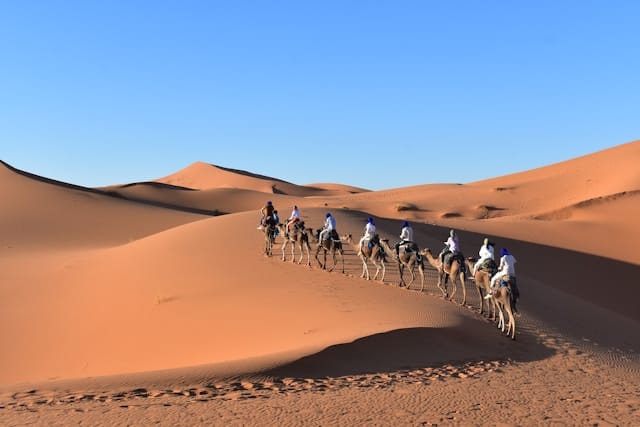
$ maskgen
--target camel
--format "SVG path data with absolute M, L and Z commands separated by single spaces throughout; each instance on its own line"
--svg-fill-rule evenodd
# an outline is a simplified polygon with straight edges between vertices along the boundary
M 273 246 L 275 244 L 276 230 L 276 223 L 267 223 L 267 225 L 263 227 L 265 238 L 265 256 L 272 256 Z
M 355 250 L 361 252 L 359 256 L 363 263 L 363 270 L 360 278 L 366 278 L 366 280 L 370 280 L 368 265 L 368 261 L 371 261 L 376 268 L 376 272 L 373 278 L 375 281 L 381 269 L 382 271 L 381 283 L 385 281 L 384 280 L 386 269 L 385 265 L 386 257 L 386 253 L 380 244 L 379 236 L 377 234 L 372 237 L 371 242 L 373 243 L 371 248 L 368 243 L 361 247 L 359 246 L 355 246 Z
M 484 290 L 484 295 L 492 294 L 492 297 L 487 300 L 488 307 L 487 310 L 492 320 L 495 320 L 497 311 L 498 317 L 498 326 L 504 334 L 506 328 L 506 334 L 511 335 L 511 339 L 515 339 L 515 318 L 513 314 L 512 293 L 510 287 L 500 286 L 497 290 L 491 291 L 490 282 L 491 273 L 480 269 L 475 272 L 474 278 L 480 297 L 481 305 L 480 314 L 483 313 L 484 296 L 482 290 Z M 473 267 L 476 261 L 472 258 L 468 258 L 466 261 L 469 270 L 473 272 Z M 507 325 L 505 325 L 504 312 L 506 312 L 509 322 Z
M 451 299 L 452 301 L 457 291 L 457 280 L 459 279 L 462 286 L 463 294 L 462 306 L 466 304 L 466 293 L 464 269 L 464 264 L 462 264 L 455 258 L 450 266 L 446 265 L 443 265 L 439 258 L 435 258 L 429 248 L 425 248 L 420 254 L 425 255 L 428 261 L 438 272 L 438 281 L 437 285 L 443 294 L 445 298 Z M 446 286 L 450 276 L 453 287 L 453 291 L 449 297 Z
M 484 303 L 485 301 L 484 296 L 490 293 L 490 280 L 491 274 L 487 271 L 478 269 L 473 277 L 480 297 L 480 314 L 483 314 L 484 310 Z M 491 319 L 495 320 L 496 314 L 495 299 L 492 298 L 487 301 L 487 313 Z M 473 258 L 469 257 L 466 260 L 468 270 L 472 273 L 476 260 Z
M 293 230 L 287 234 L 287 229 L 286 224 L 278 224 L 278 228 L 284 238 L 284 242 L 282 246 L 282 261 L 286 261 L 286 256 L 285 251 L 288 243 L 291 243 L 291 256 L 292 254 L 291 262 L 295 262 L 295 249 L 297 244 L 300 248 L 300 257 L 298 261 L 299 265 L 302 261 L 306 250 L 307 260 L 307 265 L 311 266 L 310 257 L 310 251 L 309 236 L 313 230 L 305 228 L 303 220 L 293 225 Z
M 492 291 L 492 299 L 494 299 L 495 305 L 497 308 L 499 318 L 498 323 L 498 327 L 504 334 L 506 329 L 506 334 L 515 340 L 515 318 L 513 314 L 512 305 L 511 289 L 505 286 L 501 286 Z M 504 312 L 506 312 L 508 317 L 509 323 L 505 326 Z
M 416 251 L 418 250 L 409 252 L 402 250 L 398 256 L 393 248 L 389 246 L 388 239 L 381 239 L 380 242 L 385 252 L 391 254 L 392 258 L 397 261 L 398 265 L 400 280 L 399 286 L 401 287 L 406 286 L 408 290 L 415 279 L 414 268 L 417 265 L 421 280 L 421 285 L 420 292 L 422 292 L 424 288 L 424 267 L 423 258 L 418 256 L 420 254 Z M 403 276 L 405 267 L 408 269 L 411 275 L 411 279 L 407 285 L 404 281 Z
M 336 254 L 339 254 L 342 266 L 342 272 L 344 275 L 344 253 L 342 243 L 345 241 L 351 243 L 352 241 L 352 235 L 348 234 L 338 237 L 334 229 L 329 239 L 324 239 L 321 243 L 319 240 L 315 254 L 315 258 L 322 269 L 327 269 L 327 252 L 331 253 L 333 260 L 333 266 L 327 271 L 332 272 L 337 263 L 336 258 Z M 318 257 L 320 250 L 323 250 L 323 261 L 322 263 Z M 317 232 L 319 236 L 321 230 L 320 228 Z M 320 239 L 316 236 L 316 240 Z

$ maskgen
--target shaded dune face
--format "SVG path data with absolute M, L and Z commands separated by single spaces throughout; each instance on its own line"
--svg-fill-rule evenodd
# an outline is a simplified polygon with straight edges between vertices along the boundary
M 525 172 L 467 184 L 431 184 L 373 192 L 341 184 L 299 185 L 268 177 L 199 162 L 156 181 L 91 189 L 49 180 L 0 164 L 0 196 L 4 203 L 0 216 L 0 308 L 3 351 L 0 378 L 2 384 L 108 375 L 125 375 L 205 366 L 210 375 L 263 373 L 314 378 L 348 375 L 374 375 L 378 372 L 439 366 L 452 360 L 467 363 L 489 360 L 541 361 L 553 352 L 540 342 L 526 319 L 538 314 L 577 336 L 572 313 L 612 312 L 637 323 L 634 305 L 640 253 L 636 247 L 640 239 L 640 142 L 632 142 L 587 156 Z M 403 219 L 412 222 L 418 244 L 439 253 L 451 227 L 458 229 L 464 254 L 475 257 L 485 235 L 513 251 L 518 261 L 525 325 L 516 347 L 468 308 L 440 299 L 433 270 L 426 271 L 424 293 L 397 289 L 399 278 L 396 265 L 389 261 L 384 285 L 359 279 L 362 264 L 351 244 L 345 245 L 345 275 L 280 261 L 281 237 L 271 258 L 263 256 L 264 235 L 257 230 L 261 205 L 272 199 L 284 221 L 294 204 L 300 207 L 305 225 L 318 230 L 328 210 L 337 218 L 339 235 L 351 234 L 357 244 L 368 216 L 374 216 L 379 236 L 396 243 Z M 607 338 L 602 326 L 587 324 L 604 341 L 627 341 L 624 330 Z M 622 289 L 626 297 L 620 303 L 614 294 L 602 295 L 603 282 Z M 545 300 L 544 294 L 557 294 L 563 305 L 544 315 L 553 301 Z M 471 287 L 467 290 L 472 308 L 478 306 Z M 580 325 L 595 321 L 580 316 Z

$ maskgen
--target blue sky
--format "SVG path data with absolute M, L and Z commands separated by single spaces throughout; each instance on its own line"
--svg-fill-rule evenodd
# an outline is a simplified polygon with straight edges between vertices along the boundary
M 0 159 L 29 172 L 80 185 L 95 186 L 149 180 L 170 174 L 198 160 L 300 183 L 337 182 L 376 190 L 439 182 L 470 182 L 551 164 L 640 138 L 640 32 L 637 27 L 640 5 L 637 1 L 316 1 L 0 1 Z

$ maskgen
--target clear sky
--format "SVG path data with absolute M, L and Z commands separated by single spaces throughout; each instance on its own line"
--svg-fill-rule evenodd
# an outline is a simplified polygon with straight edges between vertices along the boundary
M 385 1 L 161 1 L 73 1 L 0 0 L 0 159 L 20 169 L 78 185 L 97 186 L 148 180 L 168 175 L 198 160 L 279 178 L 298 184 L 337 182 L 376 190 L 439 182 L 470 182 L 551 164 L 640 138 L 640 1 L 538 0 L 525 1 L 457 0 Z

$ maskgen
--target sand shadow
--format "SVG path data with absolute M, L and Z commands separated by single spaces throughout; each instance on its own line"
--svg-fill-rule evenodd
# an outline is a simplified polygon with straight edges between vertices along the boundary
M 148 181 L 143 182 L 137 182 L 119 185 L 117 188 L 123 189 L 127 188 L 136 187 L 149 187 L 164 190 L 164 189 L 168 190 L 185 191 L 199 191 L 192 188 L 170 184 L 158 182 Z
M 520 335 L 517 342 L 503 336 L 490 323 L 480 336 L 471 335 L 468 331 L 478 331 L 478 320 L 466 317 L 461 324 L 453 328 L 414 328 L 400 329 L 372 335 L 344 344 L 333 345 L 319 352 L 265 372 L 267 376 L 282 377 L 321 378 L 396 372 L 405 370 L 440 367 L 444 365 L 462 365 L 491 360 L 506 360 L 524 362 L 544 359 L 553 355 L 556 351 L 540 343 L 536 337 L 525 333 Z
M 506 209 L 489 205 L 479 205 L 476 209 L 478 213 L 476 219 L 488 219 L 497 217 L 501 216 L 500 212 L 506 210 Z
M 520 306 L 526 319 L 533 318 L 540 319 L 569 338 L 581 341 L 586 339 L 607 346 L 632 349 L 640 353 L 640 341 L 636 339 L 640 312 L 637 307 L 638 281 L 640 266 L 622 261 L 555 247 L 502 237 L 457 229 L 464 250 L 475 245 L 480 246 L 485 236 L 496 242 L 496 248 L 507 247 L 518 259 L 518 281 L 521 295 Z M 415 229 L 420 241 L 434 242 L 440 236 L 447 236 L 448 227 L 417 225 Z
M 446 218 L 444 219 L 451 218 L 459 218 L 463 216 L 461 213 L 457 212 L 445 212 L 441 214 L 440 213 L 440 218 Z
M 267 181 L 274 181 L 287 184 L 296 185 L 281 179 L 258 174 L 243 170 L 230 168 L 221 166 L 220 165 L 210 164 L 212 166 L 224 171 L 229 172 L 240 175 Z

